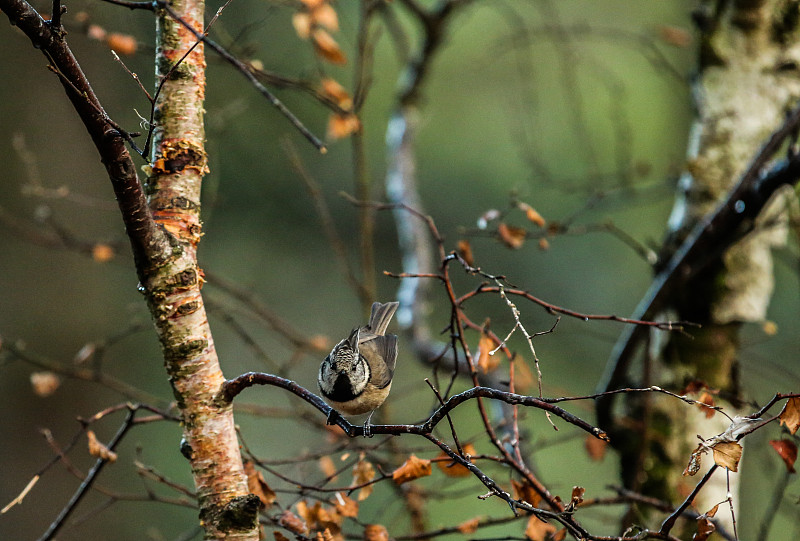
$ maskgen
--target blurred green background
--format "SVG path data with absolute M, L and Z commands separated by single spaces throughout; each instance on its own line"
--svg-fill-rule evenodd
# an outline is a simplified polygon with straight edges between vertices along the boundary
M 613 223 L 643 244 L 657 247 L 672 203 L 673 187 L 682 164 L 692 112 L 688 84 L 697 45 L 677 46 L 664 38 L 664 28 L 690 29 L 691 2 L 576 0 L 565 2 L 474 2 L 454 18 L 422 94 L 417 172 L 426 212 L 432 215 L 451 250 L 459 239 L 469 236 L 478 265 L 550 302 L 586 313 L 630 314 L 652 276 L 646 262 L 617 238 L 601 233 L 552 237 L 548 251 L 529 241 L 519 250 L 509 250 L 490 237 L 469 234 L 487 208 L 506 209 L 512 192 L 552 222 L 575 216 L 576 224 Z M 69 365 L 84 346 L 112 341 L 103 358 L 104 371 L 167 402 L 172 398 L 109 184 L 92 145 L 45 60 L 19 31 L 4 23 L 0 32 L 0 155 L 2 187 L 0 198 L 0 338 L 31 356 Z M 211 172 L 204 185 L 204 235 L 199 254 L 201 265 L 212 277 L 205 288 L 215 340 L 227 378 L 249 370 L 270 370 L 225 321 L 232 315 L 278 364 L 292 353 L 284 341 L 214 284 L 213 275 L 235 282 L 301 332 L 336 340 L 362 319 L 361 305 L 338 268 L 309 196 L 285 153 L 286 140 L 297 148 L 304 166 L 319 184 L 351 256 L 357 262 L 357 212 L 338 192 L 354 192 L 351 142 L 333 142 L 327 155 L 320 155 L 228 65 L 208 54 L 207 133 Z M 0 386 L 1 506 L 11 500 L 54 455 L 39 430 L 46 427 L 63 447 L 79 430 L 78 416 L 87 417 L 126 398 L 101 385 L 67 378 L 51 397 L 36 397 L 28 380 L 35 366 L 4 357 Z M 292 3 L 241 0 L 228 6 L 211 34 L 225 46 L 279 74 L 318 82 L 321 70 L 352 90 L 352 61 L 358 25 L 357 2 L 337 2 L 341 30 L 335 36 L 352 60 L 342 69 L 321 64 L 291 26 Z M 104 45 L 86 37 L 78 13 L 107 30 L 135 35 L 139 52 L 123 60 L 152 89 L 153 15 L 94 2 L 68 3 L 68 40 L 110 116 L 132 132 L 150 109 L 147 100 Z M 742 373 L 749 397 L 763 404 L 776 391 L 799 390 L 797 252 L 794 246 L 778 254 L 776 299 L 769 312 L 780 332 L 768 337 L 757 326 L 746 331 Z M 563 319 L 555 333 L 536 340 L 547 395 L 585 394 L 594 389 L 620 325 Z M 105 497 L 93 492 L 58 539 L 197 539 L 196 512 L 179 506 L 123 502 L 104 508 Z M 575 483 L 587 487 L 587 496 L 600 496 L 615 479 L 616 463 L 611 455 L 598 465 L 586 459 L 581 436 L 562 423 L 556 433 L 538 413 L 528 413 L 525 421 L 539 474 L 564 498 Z M 180 428 L 169 423 L 136 427 L 120 448 L 120 460 L 101 475 L 99 486 L 125 494 L 146 493 L 131 463 L 139 459 L 178 483 L 192 484 L 179 448 Z M 379 200 L 385 164 L 385 132 L 401 68 L 385 27 L 377 23 L 371 85 L 362 117 L 370 177 Z M 23 503 L 0 517 L 0 539 L 31 539 L 43 533 L 80 482 L 59 464 L 49 470 Z M 738 519 L 742 539 L 752 538 L 769 505 L 769 494 L 785 467 L 765 447 L 778 431 L 753 434 L 741 474 L 752 489 Z M 260 457 L 287 458 L 321 446 L 321 436 L 302 423 L 239 414 L 245 440 Z M 400 355 L 400 367 L 383 418 L 407 423 L 421 418 L 433 403 L 423 379 L 430 373 Z M 436 505 L 431 523 L 446 525 L 475 516 L 506 513 L 498 502 L 480 502 L 481 486 L 471 478 L 455 485 L 467 498 Z M 362 522 L 383 522 L 395 536 L 408 531 L 401 509 L 381 485 L 361 509 Z M 329 112 L 304 94 L 276 89 L 277 96 L 316 134 L 324 133 Z M 390 213 L 377 213 L 377 272 L 401 270 L 394 226 Z M 44 242 L 62 229 L 78 240 L 118 244 L 119 254 L 103 264 L 73 249 Z M 485 297 L 469 305 L 468 312 L 477 322 L 491 316 L 493 329 L 503 336 L 514 323 L 502 299 Z M 293 408 L 300 403 L 277 389 L 258 389 L 243 395 L 248 403 Z M 314 391 L 319 357 L 307 355 L 293 363 L 289 376 Z M 519 302 L 528 331 L 549 330 L 554 319 L 536 306 Z M 781 539 L 797 538 L 796 505 L 786 503 L 776 512 Z M 398 1 L 389 5 L 416 49 L 420 35 Z M 614 510 L 595 512 L 586 520 L 609 534 L 616 530 Z M 445 328 L 449 312 L 444 295 L 437 289 L 433 328 Z M 398 283 L 379 274 L 379 300 L 392 299 Z M 107 442 L 121 421 L 119 413 L 94 429 Z M 473 413 L 465 410 L 457 417 L 467 435 L 479 433 Z M 91 464 L 82 439 L 70 459 L 85 471 Z M 522 535 L 519 524 L 490 531 L 498 535 Z M 591 404 L 571 405 L 573 412 L 591 419 Z M 313 464 L 295 475 L 321 479 Z M 420 442 L 411 442 L 422 457 L 436 454 Z M 478 283 L 458 276 L 462 294 Z M 786 499 L 796 501 L 800 488 L 794 480 Z M 527 356 L 526 345 L 517 341 L 514 349 Z M 44 190 L 31 190 L 37 175 Z M 176 495 L 151 483 L 157 493 Z

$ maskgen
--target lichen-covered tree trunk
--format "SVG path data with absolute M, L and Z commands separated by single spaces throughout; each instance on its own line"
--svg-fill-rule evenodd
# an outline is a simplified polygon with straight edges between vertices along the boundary
M 687 167 L 681 179 L 662 259 L 666 261 L 698 222 L 713 209 L 738 180 L 771 133 L 782 124 L 789 109 L 795 105 L 800 95 L 800 42 L 797 30 L 800 13 L 797 0 L 703 1 L 695 14 L 701 37 L 699 71 L 693 87 L 698 114 L 690 138 Z M 791 189 L 777 193 L 759 217 L 756 229 L 723 254 L 708 253 L 715 261 L 693 279 L 670 301 L 679 319 L 701 323 L 703 328 L 686 335 L 672 335 L 662 354 L 663 364 L 655 366 L 651 381 L 680 390 L 689 380 L 699 380 L 720 391 L 717 401 L 730 414 L 735 414 L 739 392 L 736 364 L 739 352 L 738 334 L 742 323 L 764 321 L 773 286 L 771 249 L 785 242 L 787 233 L 786 207 L 793 193 Z M 651 419 L 649 440 L 652 459 L 636 474 L 649 491 L 676 498 L 680 495 L 662 492 L 668 487 L 694 486 L 694 482 L 680 476 L 697 441 L 697 433 L 707 437 L 723 432 L 730 422 L 720 414 L 708 421 L 700 408 L 688 415 L 684 409 L 662 401 L 651 400 L 646 409 Z M 701 512 L 726 499 L 725 475 L 715 475 L 721 492 L 705 489 L 695 503 Z
M 184 433 L 180 449 L 191 465 L 206 539 L 258 539 L 258 498 L 249 493 L 234 425 L 232 405 L 214 402 L 224 381 L 201 295 L 203 274 L 197 263 L 196 248 L 201 236 L 200 207 L 201 181 L 207 169 L 204 135 L 205 60 L 202 43 L 197 45 L 195 34 L 171 14 L 161 9 L 157 14 L 156 76 L 164 84 L 157 99 L 151 168 L 146 188 L 151 211 L 156 222 L 170 235 L 172 254 L 160 268 L 145 273 L 146 279 L 142 284 L 154 319 L 163 350 L 166 367 L 181 414 Z M 176 15 L 199 32 L 203 31 L 204 2 L 200 0 L 178 0 L 169 4 Z

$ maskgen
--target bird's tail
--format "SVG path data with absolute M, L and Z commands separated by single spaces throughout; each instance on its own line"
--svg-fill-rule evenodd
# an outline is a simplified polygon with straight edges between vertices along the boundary
M 394 314 L 399 306 L 399 302 L 391 302 L 383 304 L 375 301 L 372 306 L 369 322 L 369 327 L 371 331 L 377 335 L 385 335 L 386 330 Z

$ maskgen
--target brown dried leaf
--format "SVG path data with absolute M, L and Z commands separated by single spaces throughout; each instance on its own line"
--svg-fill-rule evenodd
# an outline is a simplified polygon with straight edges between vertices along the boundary
M 484 374 L 486 374 L 494 370 L 499 366 L 500 360 L 498 356 L 489 354 L 495 347 L 495 341 L 486 333 L 482 333 L 478 345 L 478 360 L 477 364 Z
M 326 477 L 327 479 L 333 481 L 336 477 L 336 467 L 332 459 L 328 454 L 319 458 L 318 465 L 321 471 Z
M 335 100 L 340 107 L 349 111 L 353 106 L 352 98 L 345 88 L 335 80 L 331 78 L 323 78 L 321 82 L 323 91 L 324 94 Z
M 116 453 L 112 451 L 98 440 L 95 434 L 92 430 L 87 430 L 88 448 L 90 455 L 112 463 L 116 461 L 118 457 Z
M 469 241 L 465 239 L 460 239 L 457 244 L 457 251 L 460 257 L 470 266 L 474 266 L 474 259 L 472 250 L 471 245 Z
M 480 524 L 480 520 L 479 516 L 474 518 L 470 519 L 463 522 L 457 526 L 457 530 L 464 535 L 468 535 L 473 533 L 478 530 Z
M 709 389 L 709 387 L 704 381 L 700 380 L 690 380 L 685 386 L 678 394 L 682 396 L 685 396 L 701 392 Z
M 716 410 L 711 408 L 716 404 L 713 397 L 708 391 L 703 391 L 697 401 L 697 405 L 704 413 L 706 418 L 708 419 L 712 418 L 715 414 Z M 713 406 L 711 407 L 705 407 L 707 406 Z
M 278 524 L 282 527 L 298 535 L 306 535 L 309 531 L 308 525 L 300 518 L 289 510 L 284 510 L 278 517 Z
M 346 114 L 332 113 L 329 118 L 327 130 L 327 137 L 332 140 L 342 139 L 358 132 L 361 128 L 361 123 L 357 115 L 350 113 Z
M 551 540 L 554 541 L 563 541 L 566 537 L 568 532 L 567 532 L 566 528 L 563 528 L 551 536 Z
M 399 485 L 426 476 L 430 476 L 432 472 L 431 465 L 431 461 L 426 459 L 421 459 L 412 454 L 403 464 L 392 473 L 392 477 L 395 483 Z
M 316 28 L 312 30 L 311 37 L 317 53 L 326 60 L 333 64 L 340 65 L 346 64 L 347 60 L 345 55 L 334 38 L 326 31 L 320 28 Z
M 437 458 L 436 465 L 446 476 L 453 477 L 465 477 L 471 475 L 471 473 L 469 469 L 461 464 L 454 462 L 446 453 L 442 452 Z M 462 449 L 465 456 L 472 456 L 476 454 L 474 446 L 470 443 L 463 445 Z
M 340 525 L 342 521 L 342 516 L 334 509 L 323 507 L 322 502 L 316 501 L 313 506 L 309 507 L 305 500 L 301 500 L 296 505 L 297 513 L 307 524 L 310 529 L 315 529 L 319 530 L 328 529 L 337 534 L 340 530 Z
M 724 467 L 735 473 L 738 469 L 738 464 L 742 454 L 743 448 L 738 442 L 721 442 L 716 444 L 712 447 L 715 464 Z
M 277 530 L 274 530 L 273 533 L 275 540 L 276 541 L 289 541 L 289 538 L 284 535 L 284 534 Z
M 365 526 L 363 535 L 364 537 L 364 541 L 389 541 L 389 536 L 388 531 L 383 525 L 377 524 L 369 524 Z
M 608 442 L 591 435 L 587 435 L 585 439 L 585 448 L 590 459 L 594 461 L 602 461 L 606 452 Z
M 31 372 L 30 380 L 34 393 L 38 396 L 43 398 L 51 395 L 60 387 L 60 379 L 58 375 L 50 371 Z
M 516 499 L 524 501 L 537 508 L 541 500 L 541 495 L 526 481 L 519 482 L 512 479 L 512 488 Z
M 262 504 L 263 508 L 268 508 L 276 501 L 276 494 L 269 486 L 266 482 L 262 474 L 256 468 L 254 463 L 247 459 L 244 463 L 244 471 L 247 477 L 248 489 L 251 493 L 257 495 Z
M 795 473 L 794 465 L 797 459 L 798 451 L 796 444 L 792 441 L 788 439 L 784 439 L 780 440 L 770 440 L 770 444 L 783 460 L 787 468 L 787 471 L 791 473 Z
M 521 356 L 515 356 L 512 361 L 514 364 L 514 377 L 515 391 L 519 393 L 526 394 L 534 387 L 536 380 L 530 367 Z
M 779 416 L 779 421 L 781 425 L 785 425 L 791 434 L 795 434 L 800 426 L 800 397 L 793 397 L 788 400 Z
M 546 222 L 544 218 L 540 215 L 541 214 L 528 204 L 523 202 L 518 203 L 518 208 L 524 212 L 525 212 L 527 219 L 543 229 L 546 225 Z
M 533 515 L 529 519 L 525 531 L 525 536 L 531 541 L 545 541 L 548 535 L 553 535 L 556 531 L 556 527 L 539 519 Z
M 98 243 L 93 246 L 92 251 L 92 257 L 94 261 L 99 263 L 103 263 L 107 262 L 111 260 L 115 257 L 115 253 L 114 249 L 110 245 L 102 243 Z
M 353 467 L 353 485 L 358 486 L 372 481 L 375 475 L 375 468 L 370 462 L 364 459 L 364 455 L 362 454 L 359 460 Z M 357 497 L 357 501 L 362 501 L 368 498 L 371 494 L 373 489 L 373 485 L 369 484 L 360 489 Z
M 334 504 L 338 513 L 344 517 L 357 518 L 359 509 L 359 504 L 344 493 L 336 492 L 334 500 Z
M 497 227 L 497 232 L 501 241 L 508 247 L 512 249 L 519 249 L 524 243 L 526 239 L 527 231 L 523 228 L 509 225 L 503 222 L 500 222 Z
M 133 55 L 137 52 L 138 46 L 138 42 L 134 36 L 127 34 L 113 32 L 108 34 L 106 41 L 107 46 L 118 54 L 120 55 L 129 56 Z
M 697 533 L 693 535 L 692 540 L 695 541 L 706 541 L 716 528 L 706 515 L 701 515 L 697 520 L 698 527 L 697 528 Z
M 323 3 L 311 11 L 311 16 L 313 23 L 324 27 L 332 31 L 337 31 L 339 28 L 338 17 L 334 8 L 328 3 Z
M 572 488 L 571 499 L 571 504 L 575 507 L 579 505 L 583 502 L 583 497 L 585 493 L 585 488 L 577 486 Z

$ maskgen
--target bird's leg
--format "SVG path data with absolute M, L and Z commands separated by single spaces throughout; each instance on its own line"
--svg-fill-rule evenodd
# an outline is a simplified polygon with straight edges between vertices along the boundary
M 368 416 L 368 417 L 364 424 L 363 429 L 363 436 L 366 438 L 370 438 L 373 436 L 371 432 L 370 425 L 371 427 L 370 422 L 371 418 L 374 413 L 374 409 Z

